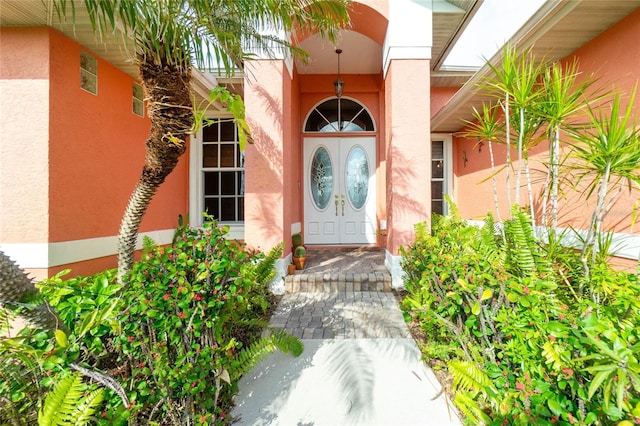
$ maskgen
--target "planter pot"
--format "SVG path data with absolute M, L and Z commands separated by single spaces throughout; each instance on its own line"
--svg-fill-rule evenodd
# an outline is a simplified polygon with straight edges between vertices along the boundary
M 306 257 L 294 257 L 293 260 L 295 266 L 297 270 L 303 270 L 305 266 L 306 261 Z
M 295 273 L 296 269 L 296 265 L 292 264 L 289 264 L 288 267 L 288 273 L 289 275 L 293 275 Z

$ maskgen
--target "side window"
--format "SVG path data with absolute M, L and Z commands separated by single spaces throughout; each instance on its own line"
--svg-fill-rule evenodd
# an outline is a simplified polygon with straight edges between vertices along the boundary
M 132 109 L 133 113 L 141 117 L 144 117 L 144 91 L 141 85 L 134 82 L 132 86 Z
M 93 56 L 83 51 L 80 56 L 80 87 L 86 91 L 91 93 L 97 95 L 98 86 L 97 77 L 97 59 Z
M 244 222 L 244 154 L 240 150 L 236 127 L 231 119 L 217 119 L 214 123 L 203 128 L 202 133 L 202 166 L 201 173 L 203 193 L 203 210 L 207 212 L 220 222 Z
M 452 172 L 451 147 L 451 141 L 450 137 L 444 137 L 441 139 L 433 139 L 431 143 L 431 204 L 432 214 L 437 214 L 444 215 L 448 213 L 447 203 L 445 198 L 447 194 L 452 195 L 452 182 L 453 176 Z

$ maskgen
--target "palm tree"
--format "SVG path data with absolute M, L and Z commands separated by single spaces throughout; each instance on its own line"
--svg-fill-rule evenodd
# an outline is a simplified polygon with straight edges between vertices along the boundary
M 66 328 L 57 315 L 47 303 L 40 300 L 37 289 L 31 278 L 8 257 L 0 250 L 0 319 L 4 322 L 5 309 L 13 312 L 17 314 L 25 320 L 32 326 L 52 331 L 60 329 L 66 332 Z
M 591 77 L 578 82 L 579 73 L 578 62 L 574 60 L 563 66 L 559 63 L 555 63 L 546 69 L 542 82 L 543 86 L 542 97 L 535 107 L 537 114 L 545 118 L 548 122 L 549 152 L 548 185 L 545 185 L 545 200 L 543 204 L 543 211 L 546 212 L 547 204 L 546 200 L 550 198 L 551 218 L 551 228 L 556 233 L 558 224 L 558 206 L 560 151 L 560 135 L 562 128 L 567 126 L 568 121 L 586 108 L 587 100 L 585 95 L 590 86 L 596 81 Z M 589 102 L 594 103 L 602 98 L 595 93 L 590 95 Z M 543 214 L 543 224 L 547 225 L 546 214 Z
M 192 66 L 207 67 L 221 67 L 229 74 L 255 53 L 270 55 L 280 52 L 288 52 L 304 56 L 304 52 L 295 46 L 295 35 L 316 32 L 334 41 L 338 29 L 348 24 L 348 0 L 83 0 L 96 32 L 121 31 L 133 44 L 141 81 L 145 91 L 151 128 L 146 144 L 146 154 L 141 176 L 131 196 L 121 223 L 118 244 L 118 281 L 122 282 L 124 276 L 132 267 L 139 225 L 155 193 L 177 164 L 179 158 L 185 151 L 189 134 L 194 128 L 194 109 L 190 89 Z M 56 0 L 56 8 L 61 19 L 70 10 L 75 15 L 75 0 Z M 272 34 L 292 35 L 289 40 Z

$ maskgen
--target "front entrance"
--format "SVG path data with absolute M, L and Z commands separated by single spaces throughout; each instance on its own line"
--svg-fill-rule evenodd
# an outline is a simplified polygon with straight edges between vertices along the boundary
M 305 243 L 334 245 L 343 244 L 375 244 L 376 238 L 375 137 L 341 137 L 319 138 L 308 137 L 304 141 L 304 167 L 305 185 L 304 196 L 305 218 L 304 225 Z

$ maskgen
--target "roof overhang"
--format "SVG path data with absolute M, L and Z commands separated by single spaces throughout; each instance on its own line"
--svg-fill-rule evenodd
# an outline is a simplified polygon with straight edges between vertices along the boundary
M 70 11 L 66 19 L 60 20 L 57 15 L 53 2 L 49 0 L 1 0 L 0 9 L 0 25 L 25 27 L 34 26 L 48 26 L 54 28 L 128 75 L 139 81 L 138 68 L 135 62 L 135 52 L 132 41 L 123 35 L 122 31 L 116 31 L 107 34 L 97 35 L 93 28 L 89 15 L 83 3 L 75 0 L 75 16 L 72 23 Z M 239 73 L 233 78 L 217 78 L 215 73 L 203 72 L 195 68 L 192 71 L 192 89 L 198 105 L 209 98 L 209 91 L 219 84 L 229 87 L 232 92 L 238 93 L 243 74 Z M 226 111 L 219 103 L 215 103 L 210 106 L 217 111 Z
M 640 0 L 581 1 L 577 0 L 549 0 L 539 9 L 511 39 L 510 43 L 522 51 L 530 48 L 533 55 L 548 62 L 558 61 L 566 57 L 640 6 Z M 456 133 L 464 127 L 465 122 L 473 119 L 473 107 L 481 109 L 483 103 L 489 103 L 492 99 L 478 91 L 478 83 L 492 74 L 490 66 L 486 63 L 481 69 L 474 73 L 453 97 L 431 119 L 432 133 Z M 488 62 L 493 65 L 499 65 L 502 59 L 502 50 L 499 50 Z

